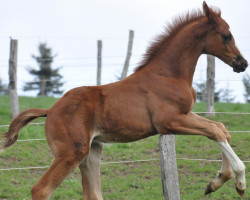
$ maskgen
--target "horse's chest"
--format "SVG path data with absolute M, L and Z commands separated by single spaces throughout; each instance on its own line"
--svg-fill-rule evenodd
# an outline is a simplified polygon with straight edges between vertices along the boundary
M 167 92 L 166 102 L 171 102 L 175 107 L 179 108 L 179 112 L 182 113 L 186 114 L 187 113 L 191 110 L 193 102 L 193 98 L 191 88 L 182 86 L 177 86 L 173 88 L 175 89 L 173 90 L 172 88 L 172 92 L 170 89 L 168 93 Z
M 184 93 L 178 98 L 176 100 L 177 105 L 179 108 L 180 113 L 185 114 L 189 112 L 190 112 L 191 109 L 193 104 L 193 99 L 191 93 L 185 92 L 187 93 Z
M 193 99 L 191 91 L 187 89 L 184 89 L 175 85 L 171 85 L 167 87 L 166 86 L 164 90 L 160 91 L 152 92 L 148 94 L 149 104 L 150 109 L 152 113 L 160 112 L 169 113 L 176 112 L 185 114 L 189 112 L 191 110 L 193 103 Z

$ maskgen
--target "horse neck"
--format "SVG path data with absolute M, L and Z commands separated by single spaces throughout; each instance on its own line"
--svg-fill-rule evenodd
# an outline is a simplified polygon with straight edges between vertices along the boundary
M 203 18 L 188 24 L 181 29 L 166 45 L 163 52 L 155 59 L 149 64 L 155 69 L 152 71 L 157 71 L 161 76 L 174 77 L 182 80 L 186 82 L 191 86 L 192 86 L 193 77 L 195 69 L 198 59 L 202 52 L 205 44 L 205 37 L 208 30 L 207 25 L 205 25 L 205 21 Z

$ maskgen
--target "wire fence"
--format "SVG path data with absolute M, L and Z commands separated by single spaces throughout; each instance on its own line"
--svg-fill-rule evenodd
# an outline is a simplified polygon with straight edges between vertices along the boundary
M 157 158 L 153 158 L 155 159 L 138 160 L 129 160 L 117 161 L 105 162 L 101 162 L 101 165 L 120 164 L 125 164 L 132 163 L 145 162 L 158 161 L 161 159 Z M 4 171 L 19 170 L 23 170 L 40 169 L 46 169 L 50 167 L 51 166 L 39 166 L 35 167 L 31 166 L 30 167 L 26 167 L 10 168 L 0 168 L 0 171 Z M 175 158 L 178 160 L 195 161 L 215 162 L 222 162 L 222 160 L 214 159 L 210 159 L 192 158 Z M 241 161 L 245 163 L 250 163 L 250 161 Z
M 130 163 L 145 162 L 156 161 L 160 159 L 158 158 L 152 158 L 154 159 L 138 160 L 134 160 L 116 161 L 106 162 L 102 162 L 101 165 L 118 164 Z M 7 168 L 0 168 L 0 171 L 22 170 L 43 169 L 46 169 L 50 167 L 48 166 L 30 166 L 28 167 Z M 175 158 L 178 160 L 196 161 L 215 162 L 220 162 L 223 160 L 213 159 L 195 158 Z M 250 113 L 234 112 L 195 112 L 193 113 L 200 114 L 205 114 L 209 113 L 220 114 L 239 115 L 250 115 Z M 44 141 L 47 139 L 45 138 L 35 138 L 33 139 L 29 139 L 17 140 L 17 142 L 21 142 L 38 141 Z M 230 131 L 229 129 L 229 133 L 250 133 L 250 129 L 249 131 Z M 39 122 L 37 123 L 31 123 L 27 125 L 43 125 L 46 123 L 44 122 Z M 0 128 L 4 127 L 8 127 L 11 125 L 0 125 Z M 250 163 L 250 161 L 246 160 L 245 159 L 244 163 Z M 1 141 L 0 141 L 1 144 L 3 142 Z
M 250 113 L 246 112 L 194 112 L 192 113 L 199 114 L 222 114 L 237 115 L 250 115 Z M 42 125 L 46 123 L 44 122 L 39 122 L 35 123 L 30 123 L 27 125 Z M 2 127 L 8 127 L 11 125 L 0 125 L 0 129 Z M 228 131 L 231 132 L 250 132 L 250 131 Z

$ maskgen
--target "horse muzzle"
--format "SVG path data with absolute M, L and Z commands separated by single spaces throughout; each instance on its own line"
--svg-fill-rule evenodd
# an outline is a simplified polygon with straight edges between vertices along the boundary
M 240 55 L 239 55 L 233 60 L 233 64 L 232 68 L 233 66 L 233 71 L 238 73 L 243 72 L 245 71 L 248 66 L 248 64 L 247 60 L 246 60 Z

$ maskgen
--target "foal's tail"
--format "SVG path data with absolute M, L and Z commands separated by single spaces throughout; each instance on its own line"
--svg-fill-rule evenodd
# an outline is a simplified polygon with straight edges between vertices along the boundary
M 3 135 L 3 141 L 0 150 L 0 152 L 2 152 L 15 143 L 18 137 L 19 132 L 21 129 L 23 127 L 33 120 L 39 117 L 46 117 L 47 115 L 48 110 L 40 109 L 31 109 L 24 111 L 21 113 L 11 122 L 8 132 L 2 133 Z

